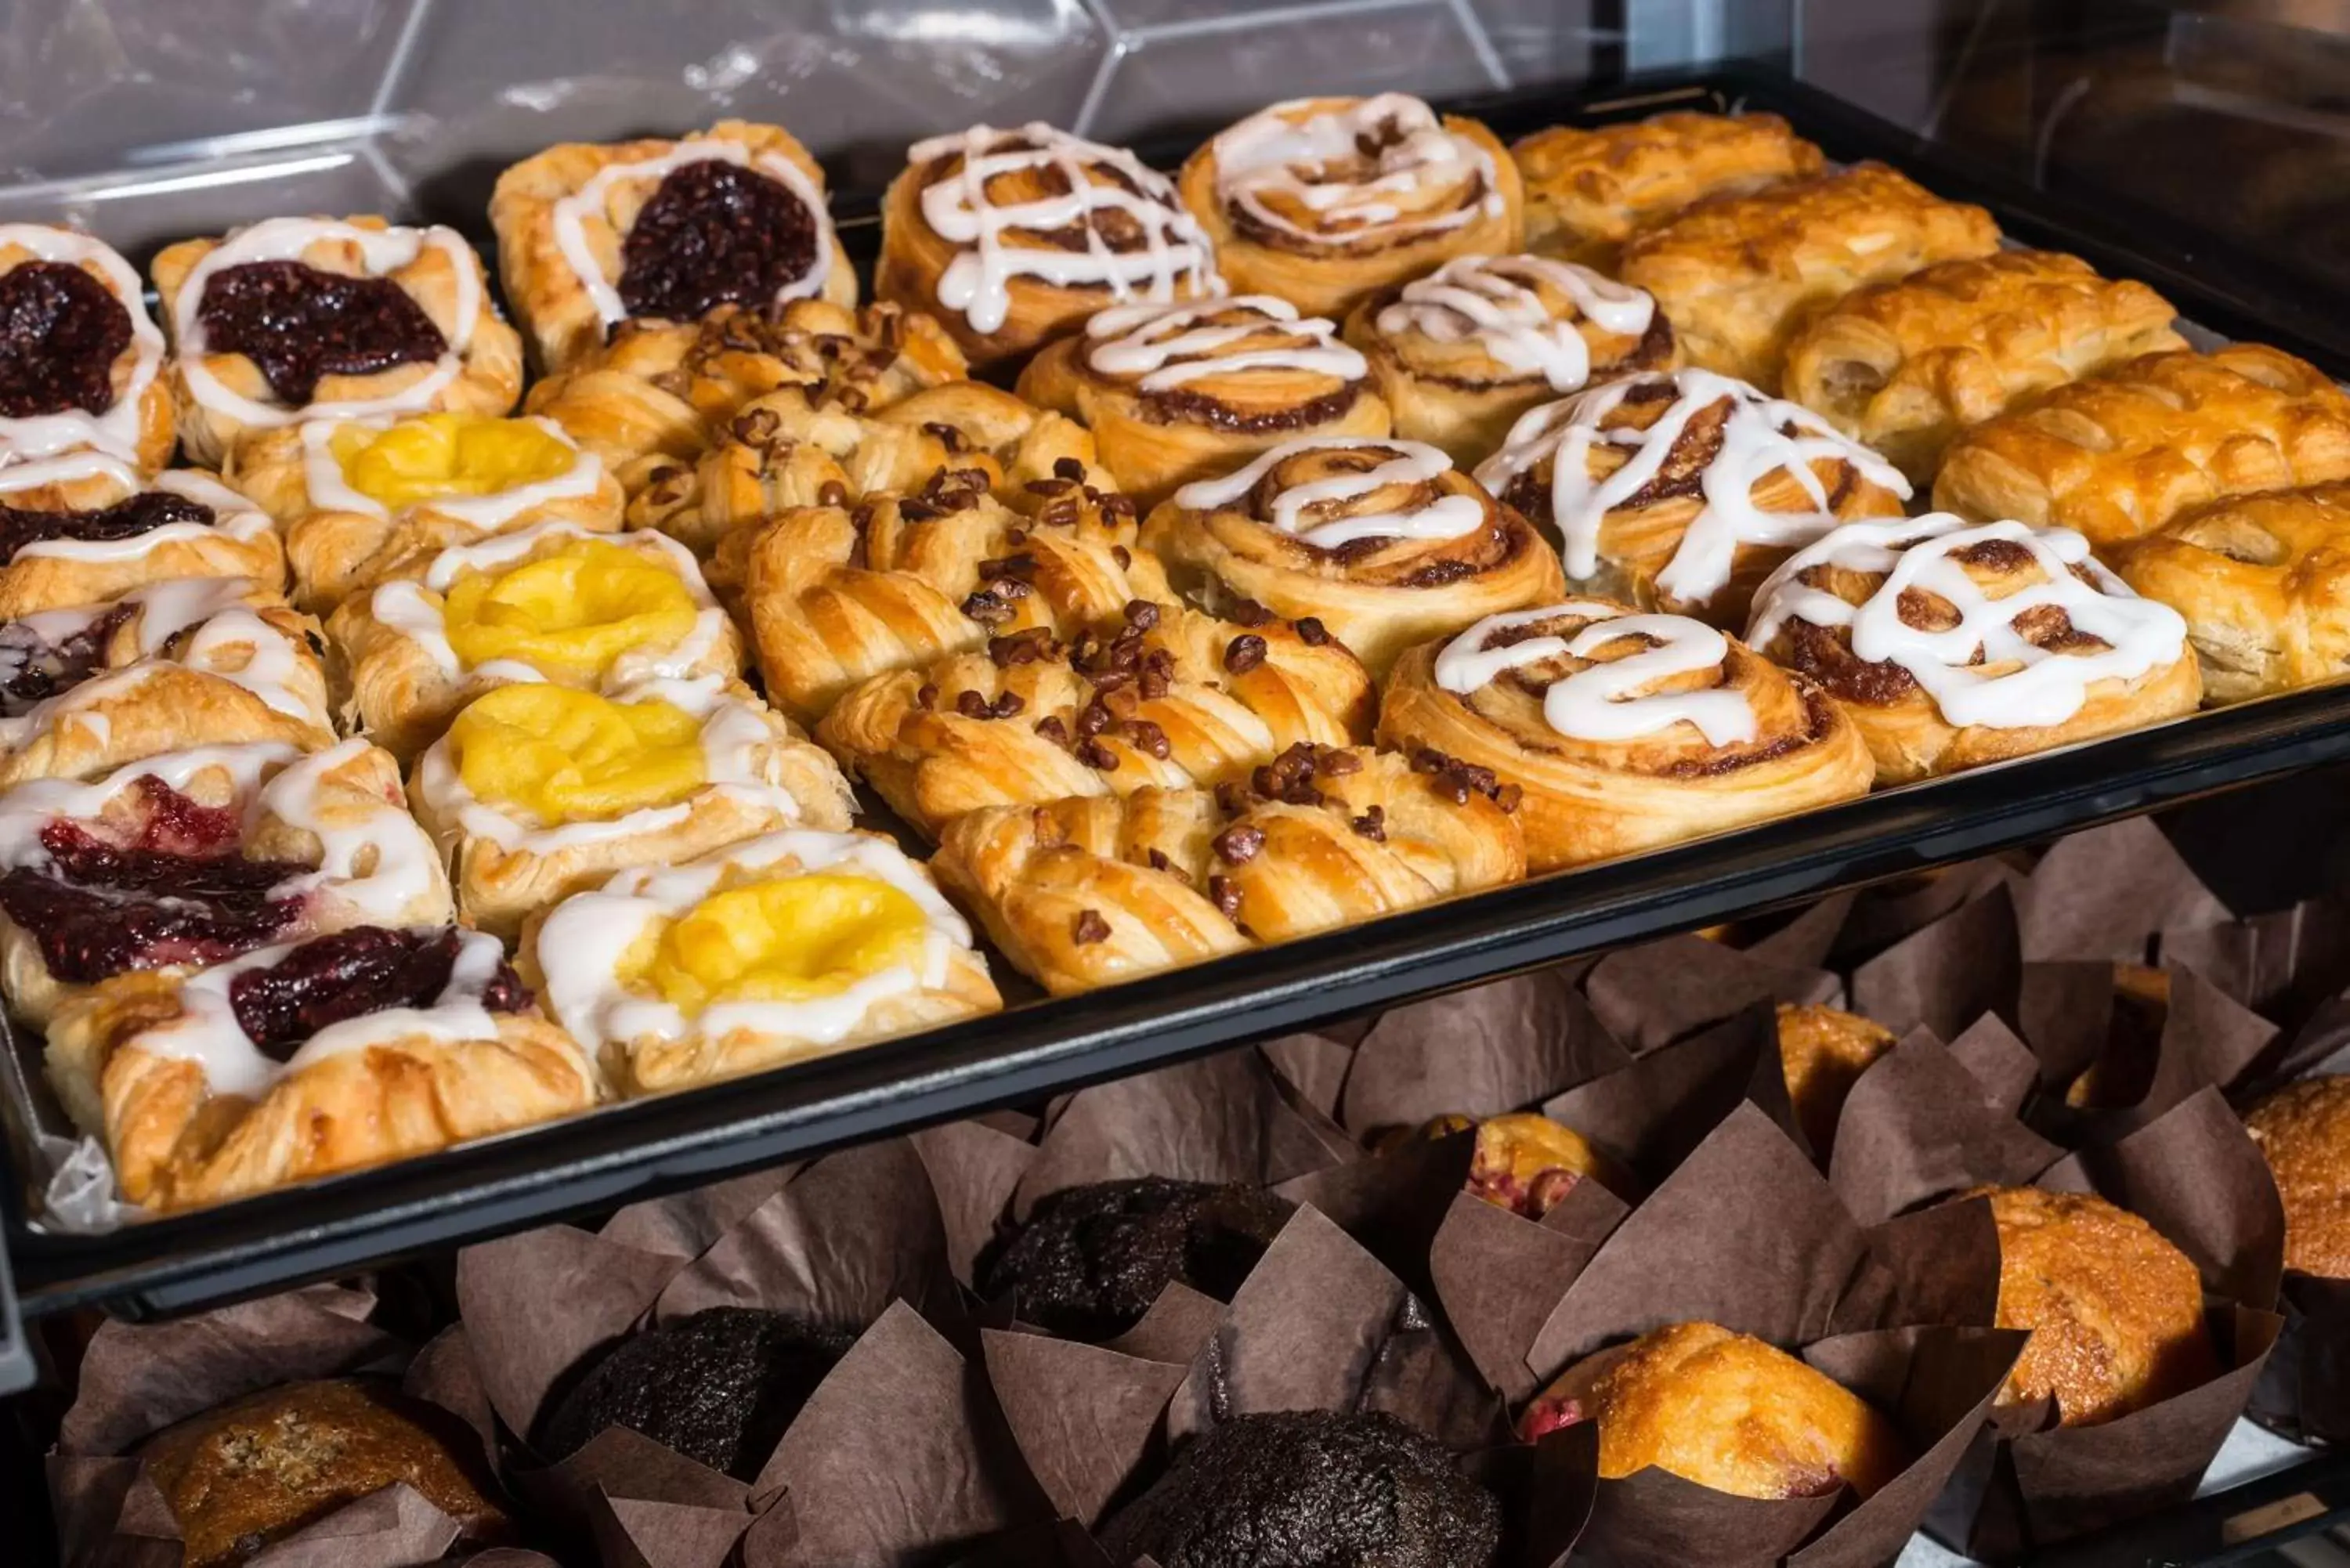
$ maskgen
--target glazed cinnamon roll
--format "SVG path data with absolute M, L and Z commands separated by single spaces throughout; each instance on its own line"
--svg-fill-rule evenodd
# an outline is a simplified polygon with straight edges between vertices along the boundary
M 939 316 L 975 366 L 984 369 L 1023 357 L 1106 306 L 1136 301 L 1166 303 L 1221 293 L 1212 248 L 1170 181 L 1125 150 L 1091 142 L 1039 121 L 1012 129 L 981 126 L 915 143 L 884 198 L 882 251 L 875 279 L 878 296 Z
M 34 223 L 0 224 L 0 461 L 26 461 L 88 448 L 151 472 L 169 462 L 176 440 L 175 412 L 164 369 L 165 339 L 145 307 L 140 279 L 120 254 L 95 238 L 68 228 Z
M 1742 624 L 1753 588 L 1788 553 L 1850 518 L 1899 514 L 1909 487 L 1898 470 L 1795 404 L 1765 397 L 1749 385 L 1702 369 L 1623 379 L 1530 411 L 1519 421 L 1498 452 L 1476 470 L 1479 480 L 1511 507 L 1561 538 L 1568 576 L 1599 594 L 1728 628 Z
M 143 481 L 130 464 L 92 448 L 53 457 L 0 465 L 0 620 L 16 619 L 42 610 L 106 602 L 143 586 L 178 578 L 243 578 L 274 589 L 285 580 L 285 552 L 270 519 L 243 497 L 200 470 L 170 470 Z
M 1521 185 L 1516 165 L 1484 125 L 1459 116 L 1440 117 L 1419 99 L 1390 93 L 1364 99 L 1311 98 L 1275 104 L 1227 129 L 1191 156 L 1180 173 L 1182 198 L 1213 243 L 1225 280 L 1236 292 L 1274 294 L 1315 314 L 1338 318 L 1374 291 L 1408 280 L 1458 254 L 1514 253 L 1522 240 Z
M 1024 371 L 1017 385 L 1023 397 L 1080 420 L 1091 430 L 1113 479 L 1145 509 L 1155 505 L 1183 483 L 1227 471 L 1273 445 L 1302 436 L 1385 436 L 1391 421 L 1362 353 L 1337 339 L 1333 324 L 1270 296 L 1248 296 L 1180 305 L 1117 306 L 1096 314 L 1078 334 L 1047 346 Z
M 1813 682 L 1778 669 L 1731 637 L 1687 617 L 1646 614 L 1598 599 L 1578 599 L 1487 618 L 1450 640 L 1421 644 L 1399 659 L 1385 689 L 1378 740 L 1409 756 L 1430 754 L 1483 768 L 1523 791 L 1517 809 L 1530 867 L 1537 872 L 1643 850 L 1866 794 L 1874 781 L 1874 763 L 1857 728 Z
M 1708 198 L 1747 194 L 1791 179 L 1817 173 L 1825 162 L 1820 149 L 1795 135 L 1781 117 L 1765 113 L 1715 114 L 1675 110 L 1634 121 L 1587 129 L 1561 125 L 1516 142 L 1511 151 L 1525 184 L 1528 246 L 1537 251 L 1612 272 L 1623 244 L 1638 232 Z
M 2192 712 L 2202 690 L 2181 617 L 2168 607 L 2139 597 L 2093 558 L 2082 535 L 2012 521 L 1981 524 L 1939 513 L 1847 524 L 1789 557 L 1757 592 L 1748 643 L 1777 662 L 1814 680 L 1845 704 L 1876 757 L 1879 783 L 1903 783 L 2010 758 Z
M 1379 293 L 1357 306 L 1346 324 L 1346 339 L 1363 350 L 1394 413 L 1396 434 L 1437 445 L 1463 464 L 1480 462 L 1500 445 L 1515 419 L 1541 401 L 1628 373 L 1671 369 L 1679 360 L 1672 330 L 1649 296 L 1578 265 L 1533 255 L 1455 257 L 1426 276 Z
M 1315 622 L 1380 675 L 1404 648 L 1495 612 L 1559 597 L 1565 584 L 1556 555 L 1523 516 L 1498 502 L 1431 445 L 1406 441 L 1355 439 L 1296 441 L 1274 447 L 1231 475 L 1186 485 L 1146 519 L 1141 542 L 1166 562 L 1176 588 L 1214 607 L 1249 603 Z

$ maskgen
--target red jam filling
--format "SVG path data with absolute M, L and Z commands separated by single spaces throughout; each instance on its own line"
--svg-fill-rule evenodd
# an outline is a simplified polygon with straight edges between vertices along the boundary
M 428 315 L 398 284 L 387 278 L 336 274 L 291 260 L 250 263 L 224 268 L 208 277 L 197 310 L 209 351 L 243 354 L 255 364 L 277 399 L 291 406 L 312 402 L 317 383 L 324 375 L 367 375 L 404 364 L 436 360 L 448 349 L 445 338 Z
M 18 552 L 31 545 L 48 540 L 108 541 L 136 537 L 172 524 L 189 523 L 209 525 L 216 519 L 210 506 L 168 492 L 144 492 L 101 509 L 77 511 L 51 511 L 24 509 L 0 504 L 0 561 L 12 560 Z
M 74 688 L 95 673 L 104 658 L 106 643 L 115 630 L 132 612 L 132 606 L 119 605 L 72 633 L 52 643 L 26 620 L 0 624 L 0 717 L 19 717 L 41 702 Z
M 453 926 L 421 930 L 358 927 L 303 942 L 274 965 L 240 973 L 229 985 L 229 1001 L 239 1026 L 264 1054 L 283 1063 L 317 1033 L 338 1023 L 395 1008 L 432 1008 L 447 990 L 463 935 Z M 531 996 L 510 967 L 501 962 L 481 996 L 482 1003 L 491 1012 L 517 1012 L 531 1006 Z
M 106 412 L 115 401 L 112 367 L 132 340 L 132 323 L 126 308 L 103 284 L 80 266 L 62 263 L 32 260 L 0 275 L 0 416 L 19 420 L 79 409 L 97 415 Z
M 1531 1443 L 1548 1434 L 1581 1423 L 1586 1417 L 1578 1400 L 1570 1398 L 1555 1400 L 1545 1398 L 1536 1400 L 1526 1411 L 1519 1425 L 1524 1440 Z
M 815 214 L 782 182 L 744 166 L 712 158 L 684 164 L 664 177 L 626 234 L 619 294 L 629 316 L 685 321 L 696 319 L 722 304 L 767 305 L 787 286 L 806 276 L 816 264 L 820 236 Z

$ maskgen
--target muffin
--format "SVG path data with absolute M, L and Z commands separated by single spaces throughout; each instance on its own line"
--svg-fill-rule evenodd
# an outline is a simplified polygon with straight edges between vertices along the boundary
M 2113 965 L 2114 991 L 2106 1040 L 2095 1060 L 2066 1086 L 2065 1104 L 2081 1109 L 2112 1109 L 2137 1105 L 2151 1091 L 2159 1062 L 2159 1048 L 2168 1012 L 2169 975 L 2165 970 L 2133 964 Z
M 1999 1236 L 2002 1263 L 1995 1326 L 2031 1330 L 2031 1337 L 1996 1400 L 2005 1409 L 2052 1398 L 2064 1426 L 2089 1426 L 2109 1421 L 2199 1386 L 2219 1370 L 2204 1324 L 2201 1282 L 2194 1263 L 2143 1220 L 2094 1196 L 2020 1188 L 1970 1194 L 1989 1197 Z
M 1777 1038 L 1785 1083 L 1796 1119 L 1814 1149 L 1825 1158 L 1831 1147 L 1843 1105 L 1862 1073 L 1896 1043 L 1896 1035 L 1866 1017 L 1816 1004 L 1797 1005 L 1782 1003 L 1777 1008 Z
M 1732 1496 L 1766 1500 L 1822 1497 L 1847 1485 L 1864 1500 L 1899 1473 L 1909 1461 L 1905 1441 L 1885 1417 L 1828 1376 L 1761 1340 L 1703 1322 L 1670 1325 L 1577 1362 L 1539 1396 L 1520 1420 L 1520 1433 L 1527 1441 L 1586 1419 L 1600 1422 L 1599 1475 L 1619 1480 L 1651 1466 Z
M 1630 1186 L 1609 1161 L 1578 1133 L 1550 1118 L 1535 1113 L 1510 1113 L 1476 1121 L 1476 1138 L 1466 1189 L 1485 1201 L 1537 1220 L 1558 1204 L 1583 1179 L 1593 1178 L 1620 1193 L 1629 1193 Z M 1439 1117 L 1424 1130 L 1434 1136 L 1444 1136 L 1472 1125 L 1469 1117 Z
M 2246 1118 L 2247 1127 L 2267 1158 L 2282 1199 L 2286 1229 L 2286 1268 L 2327 1279 L 2350 1279 L 2350 1076 L 2326 1076 L 2293 1084 L 2263 1100 Z
M 1389 1414 L 1302 1410 L 1238 1417 L 1217 1424 L 1177 1453 L 1168 1469 L 1147 1491 L 1111 1517 L 1100 1536 L 1110 1560 L 1123 1564 L 1147 1553 L 1162 1568 L 1482 1568 L 1494 1560 L 1499 1540 L 1499 1508 L 1493 1495 L 1461 1472 L 1452 1455 L 1436 1441 Z
M 208 1568 L 247 1562 L 269 1545 L 344 1504 L 402 1481 L 462 1524 L 467 1541 L 490 1543 L 512 1537 L 512 1523 L 497 1502 L 473 1433 L 446 1410 L 403 1396 L 387 1380 L 350 1378 L 292 1384 L 261 1393 L 185 1420 L 147 1439 L 138 1453 L 182 1529 L 185 1568 Z
M 1095 1340 L 1113 1336 L 1136 1324 L 1170 1282 L 1179 1282 L 1227 1301 L 1292 1214 L 1294 1206 L 1259 1189 L 1148 1177 L 1081 1185 L 1050 1193 L 1037 1203 L 1024 1224 L 982 1263 L 978 1289 L 990 1299 L 1013 1292 L 1021 1319 L 1066 1337 Z
M 623 1340 L 567 1390 L 543 1421 L 538 1449 L 550 1462 L 568 1458 L 608 1427 L 623 1426 L 714 1470 L 747 1482 L 754 1479 L 803 1406 L 854 1341 L 851 1334 L 780 1313 L 744 1307 L 714 1307 Z

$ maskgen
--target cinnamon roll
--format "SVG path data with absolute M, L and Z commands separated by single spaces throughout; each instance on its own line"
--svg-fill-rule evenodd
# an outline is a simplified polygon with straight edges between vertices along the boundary
M 1613 272 L 1623 244 L 1636 233 L 1708 198 L 1742 195 L 1822 170 L 1821 150 L 1795 135 L 1781 117 L 1754 111 L 1730 115 L 1671 110 L 1642 119 L 1593 128 L 1555 127 L 1520 140 L 1511 150 L 1525 186 L 1527 240 L 1529 249 Z
M 240 495 L 201 470 L 170 470 L 143 480 L 130 464 L 92 448 L 21 462 L 0 462 L 0 620 L 14 620 L 43 610 L 106 602 L 143 586 L 177 578 L 242 578 L 274 589 L 285 581 L 285 552 L 270 519 Z
M 1346 324 L 1346 338 L 1363 351 L 1394 413 L 1396 434 L 1442 447 L 1458 463 L 1474 463 L 1499 447 L 1515 418 L 1547 399 L 1627 374 L 1672 369 L 1679 356 L 1670 327 L 1649 296 L 1581 266 L 1534 255 L 1471 255 L 1456 256 L 1429 275 L 1378 293 L 1357 306 Z
M 1224 278 L 1240 294 L 1274 294 L 1317 315 L 1341 319 L 1362 297 L 1430 270 L 1453 255 L 1513 253 L 1521 247 L 1523 219 L 1518 169 L 1492 132 L 1474 119 L 1438 114 L 1419 99 L 1390 93 L 1367 98 L 1309 98 L 1275 104 L 1230 127 L 1192 154 L 1180 171 L 1181 197 L 1214 244 Z
M 613 144 L 561 143 L 508 168 L 500 174 L 489 205 L 504 286 L 545 370 L 558 372 L 598 348 L 628 320 L 692 323 L 728 305 L 763 307 L 812 296 L 851 306 L 858 292 L 855 274 L 833 230 L 822 170 L 804 146 L 780 127 L 727 119 L 681 140 L 649 139 Z
M 1226 477 L 1187 484 L 1146 519 L 1141 542 L 1166 563 L 1177 589 L 1213 607 L 1253 603 L 1286 617 L 1310 619 L 1353 651 L 1378 676 L 1410 644 L 1465 626 L 1486 614 L 1557 598 L 1565 589 L 1557 556 L 1524 518 L 1495 500 L 1434 446 L 1405 441 L 1350 438 L 1285 441 Z
M 1119 487 L 1148 510 L 1186 483 L 1227 471 L 1271 446 L 1302 436 L 1385 436 L 1391 423 L 1363 353 L 1338 340 L 1333 324 L 1268 295 L 1169 305 L 1113 306 L 1088 318 L 1083 332 L 1048 345 L 1024 370 L 1017 386 L 1023 398 L 1081 420 L 1094 433 L 1103 462 Z
M 1434 755 L 1483 769 L 1523 792 L 1517 811 L 1530 867 L 1538 872 L 1651 848 L 1866 794 L 1876 776 L 1868 747 L 1852 721 L 1811 680 L 1778 669 L 1732 638 L 1687 617 L 1645 614 L 1604 600 L 1579 600 L 1489 617 L 1451 639 L 1415 647 L 1398 662 L 1386 687 L 1377 738 L 1407 756 Z
M 2140 597 L 2092 557 L 2082 535 L 2012 521 L 1981 524 L 1942 513 L 1847 524 L 1789 557 L 1757 593 L 1748 643 L 1779 663 L 1815 680 L 1843 703 L 1875 753 L 1879 783 L 1899 784 L 2041 751 L 2193 711 L 2202 689 L 2181 617 L 2166 606 Z
M 1910 489 L 1898 470 L 1794 403 L 1768 398 L 1744 383 L 1703 369 L 1626 378 L 1533 410 L 1518 421 L 1499 451 L 1476 470 L 1478 479 L 1504 504 L 1560 538 L 1568 576 L 1600 595 L 1729 627 L 1742 625 L 1753 589 L 1790 550 L 1855 517 L 1898 515 Z
M 150 472 L 169 462 L 176 441 L 176 416 L 164 368 L 165 337 L 146 309 L 140 280 L 123 257 L 106 244 L 74 229 L 38 223 L 0 223 L 0 461 L 22 462 L 83 449 L 93 450 Z
M 1038 121 L 1013 129 L 981 126 L 917 142 L 884 197 L 882 249 L 875 281 L 879 297 L 937 314 L 975 366 L 987 369 L 1025 355 L 1109 304 L 1189 300 L 1222 292 L 1211 246 L 1169 180 L 1123 149 L 1091 142 Z

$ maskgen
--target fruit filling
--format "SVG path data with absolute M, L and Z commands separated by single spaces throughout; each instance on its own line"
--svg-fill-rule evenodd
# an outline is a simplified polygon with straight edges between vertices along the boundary
M 0 416 L 23 420 L 79 409 L 93 414 L 103 414 L 114 404 L 113 366 L 132 340 L 133 329 L 128 310 L 100 281 L 80 266 L 58 262 L 27 261 L 0 275 Z
M 11 560 L 26 546 L 47 540 L 109 541 L 137 537 L 172 524 L 191 523 L 207 526 L 216 520 L 212 507 L 169 492 L 142 492 L 103 508 L 78 511 L 24 509 L 0 504 L 0 561 Z
M 491 495 L 554 479 L 568 472 L 578 460 L 577 452 L 534 420 L 436 411 L 405 420 L 380 431 L 350 424 L 336 430 L 328 443 L 348 487 L 391 510 L 442 497 Z
M 672 703 L 656 699 L 622 702 L 588 692 L 539 683 L 498 687 L 469 705 L 453 722 L 447 741 L 461 781 L 478 800 L 524 813 L 545 824 L 610 819 L 638 810 L 669 805 L 695 793 L 709 778 L 699 719 Z
M 743 165 L 712 158 L 683 164 L 667 174 L 638 213 L 623 244 L 623 269 L 618 288 L 623 306 L 631 317 L 693 321 L 722 304 L 766 305 L 816 266 L 821 239 L 815 213 L 783 182 Z
M 130 605 L 119 605 L 66 632 L 57 632 L 47 615 L 0 624 L 0 717 L 19 718 L 36 705 L 74 688 L 95 674 L 106 658 L 106 645 L 117 628 L 133 612 Z
M 905 892 L 878 878 L 827 872 L 754 882 L 717 892 L 659 929 L 645 946 L 639 972 L 623 978 L 649 982 L 665 1000 L 692 1013 L 720 1002 L 799 1002 L 834 995 L 879 972 L 919 958 L 926 929 L 924 912 Z
M 676 646 L 691 635 L 700 609 L 681 578 L 639 553 L 613 543 L 586 542 L 502 572 L 468 572 L 450 586 L 442 610 L 447 639 L 455 654 L 472 668 L 500 659 L 517 659 L 555 679 L 588 681 L 608 673 L 618 658 L 636 649 Z
M 240 354 L 251 359 L 279 400 L 296 406 L 310 404 L 323 376 L 373 374 L 402 364 L 437 361 L 447 350 L 447 340 L 427 313 L 396 283 L 387 278 L 331 273 L 296 260 L 253 262 L 223 268 L 207 278 L 196 312 L 209 352 Z
M 320 1031 L 347 1020 L 397 1008 L 430 1009 L 447 991 L 464 937 L 454 926 L 419 930 L 359 926 L 300 944 L 273 965 L 239 973 L 229 984 L 229 1002 L 239 1026 L 263 1054 L 283 1063 Z M 511 968 L 501 962 L 479 997 L 491 1012 L 518 1012 L 531 1006 L 530 994 Z

